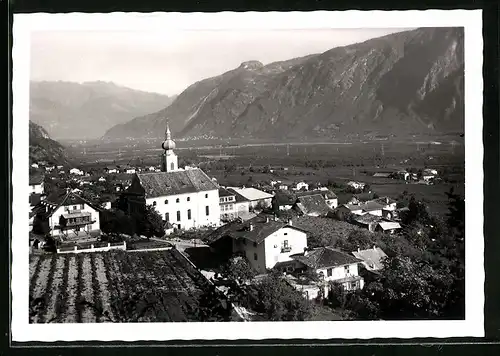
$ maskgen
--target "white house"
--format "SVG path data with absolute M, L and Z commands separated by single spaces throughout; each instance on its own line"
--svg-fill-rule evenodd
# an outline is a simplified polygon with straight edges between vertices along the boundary
M 99 213 L 101 209 L 97 206 L 78 195 L 72 192 L 66 192 L 63 194 L 52 194 L 35 206 L 32 211 L 35 215 L 33 225 L 37 219 L 41 224 L 48 224 L 51 236 L 60 236 L 68 238 L 88 235 L 92 233 L 100 233 L 100 228 Z
M 236 208 L 236 194 L 224 188 L 219 188 L 219 196 L 220 216 L 220 220 L 225 222 L 226 221 L 230 221 L 234 219 L 238 216 Z
M 55 167 L 53 166 L 46 166 L 45 169 L 47 172 L 52 172 L 50 171 L 54 170 Z
M 107 166 L 109 167 L 105 167 L 107 168 L 105 169 L 108 174 L 114 174 L 118 173 L 118 169 L 117 168 L 112 166 Z
M 267 269 L 273 268 L 276 264 L 286 262 L 293 262 L 291 255 L 303 253 L 307 246 L 307 233 L 303 230 L 297 227 L 293 226 L 291 221 L 287 223 L 273 218 L 261 216 L 257 216 L 245 222 L 232 222 L 216 230 L 209 239 L 211 248 L 223 252 L 230 254 L 241 253 L 247 258 L 251 266 L 259 273 L 265 273 Z
M 356 190 L 363 190 L 366 184 L 361 182 L 351 181 L 347 183 L 347 186 L 352 188 Z
M 438 175 L 438 171 L 435 169 L 430 169 L 428 168 L 423 170 L 423 175 L 432 175 L 436 176 Z
M 351 253 L 357 258 L 360 259 L 367 270 L 372 271 L 377 271 L 382 269 L 384 260 L 387 256 L 385 252 L 381 249 L 379 247 L 373 246 L 373 248 L 367 249 L 362 250 L 358 248 L 358 250 Z
M 162 145 L 165 151 L 163 155 L 162 172 L 144 173 L 137 173 L 133 176 L 131 184 L 123 194 L 127 199 L 129 206 L 129 211 L 134 211 L 145 204 L 154 206 L 163 219 L 179 229 L 188 229 L 206 226 L 220 226 L 219 186 L 214 182 L 200 169 L 185 170 L 178 168 L 177 156 L 174 152 L 175 144 L 170 137 L 170 131 L 167 125 L 166 138 Z
M 100 182 L 106 182 L 106 179 L 103 177 L 101 177 L 97 180 Z
M 43 176 L 30 176 L 29 179 L 29 194 L 42 194 L 44 190 L 44 180 Z
M 32 165 L 31 163 L 31 167 L 34 168 L 39 168 L 39 165 L 37 163 L 33 163 Z
M 391 233 L 391 234 L 401 229 L 401 224 L 400 226 L 399 222 L 385 221 L 380 221 L 377 225 L 375 229 L 375 231 Z
M 155 171 L 156 167 L 152 166 L 151 166 L 147 168 L 149 169 L 147 170 L 151 171 Z
M 252 208 L 259 207 L 257 206 L 267 207 L 271 206 L 272 202 L 273 195 L 262 191 L 255 188 L 245 188 L 231 187 L 231 190 L 234 191 L 245 198 L 245 199 L 249 201 L 249 206 Z
M 309 190 L 309 184 L 308 184 L 304 182 L 297 182 L 292 188 L 292 189 L 297 191 L 302 190 Z
M 77 168 L 73 168 L 69 170 L 69 173 L 74 175 L 78 175 L 80 176 L 84 174 L 85 173 L 81 170 Z
M 359 259 L 331 247 L 321 247 L 292 256 L 292 258 L 301 264 L 307 269 L 314 271 L 319 274 L 323 282 L 333 282 L 341 284 L 347 290 L 363 289 L 364 285 L 364 279 L 358 273 L 358 266 L 362 261 Z

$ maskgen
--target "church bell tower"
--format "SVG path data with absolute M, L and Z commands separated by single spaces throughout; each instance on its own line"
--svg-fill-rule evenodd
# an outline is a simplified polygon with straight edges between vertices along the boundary
M 175 146 L 175 142 L 171 138 L 171 133 L 169 128 L 168 121 L 165 134 L 165 140 L 162 144 L 162 148 L 164 149 L 164 153 L 162 155 L 162 172 L 172 172 L 178 170 L 178 160 L 177 156 L 174 152 Z

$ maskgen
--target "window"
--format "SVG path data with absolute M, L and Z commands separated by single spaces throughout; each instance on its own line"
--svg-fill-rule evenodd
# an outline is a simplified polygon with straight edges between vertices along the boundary
M 257 243 L 255 241 L 253 244 L 254 247 L 257 247 Z
M 180 211 L 177 211 L 177 221 L 180 221 L 181 219 L 181 215 Z
M 208 198 L 208 194 L 205 194 L 205 198 Z
M 327 276 L 330 277 L 332 276 L 332 268 L 328 268 L 327 271 Z
M 180 203 L 178 202 L 180 201 L 178 197 L 176 200 L 176 203 Z
M 156 206 L 156 202 L 155 200 L 152 204 L 152 206 Z
M 187 213 L 188 215 L 188 220 L 191 220 L 191 209 L 188 209 Z
M 286 232 L 284 234 L 286 237 L 288 233 Z
M 205 208 L 206 212 L 206 216 L 209 216 L 209 206 L 206 206 L 206 210 Z
M 171 164 L 171 168 L 170 166 L 171 170 L 175 170 L 175 166 L 173 162 Z
M 358 284 L 355 280 L 354 282 L 351 282 L 350 285 L 350 289 L 356 289 L 358 288 Z
M 254 253 L 254 260 L 258 260 L 258 256 L 257 253 Z
M 73 210 L 77 210 L 77 206 L 73 206 Z
M 164 204 L 168 204 L 168 200 L 167 198 L 164 202 Z
M 80 209 L 84 210 L 82 209 L 84 209 L 84 204 L 81 204 Z
M 169 213 L 165 213 L 165 221 L 169 222 Z
M 344 270 L 346 274 L 349 274 L 349 266 L 344 266 Z
M 288 247 L 288 240 L 284 240 L 283 243 L 283 247 L 286 247 L 284 248 Z
M 190 197 L 187 197 L 187 201 L 189 202 L 190 201 Z

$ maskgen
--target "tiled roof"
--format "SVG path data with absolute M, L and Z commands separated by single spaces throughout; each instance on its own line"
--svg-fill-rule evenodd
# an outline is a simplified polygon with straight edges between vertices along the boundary
M 321 268 L 325 268 L 336 267 L 361 262 L 361 260 L 350 255 L 333 248 L 329 247 L 320 247 L 307 252 L 304 254 L 300 254 L 289 256 L 292 258 L 300 262 L 309 267 L 316 269 Z
M 360 250 L 352 252 L 355 257 L 360 259 L 364 261 L 367 266 L 369 270 L 379 270 L 383 268 L 382 260 L 387 256 L 383 250 L 378 247 L 373 248 L 364 250 Z
M 331 211 L 330 207 L 326 204 L 325 200 L 322 195 L 318 194 L 314 195 L 311 195 L 299 197 L 297 201 L 296 206 L 300 212 L 307 215 L 311 214 L 326 215 Z
M 186 193 L 214 190 L 218 189 L 218 185 L 211 180 L 201 169 L 193 169 L 192 170 L 188 170 L 169 172 L 158 172 L 137 174 L 140 183 L 145 192 L 146 198 L 152 198 L 162 196 L 174 195 Z
M 385 232 L 385 230 L 400 229 L 401 227 L 401 226 L 398 222 L 394 222 L 382 221 L 378 223 L 378 227 L 379 225 Z
M 45 200 L 43 200 L 32 209 L 33 212 L 37 214 L 41 214 L 47 217 L 51 216 L 60 206 L 67 206 L 71 205 L 84 204 L 88 205 L 94 209 L 98 211 L 104 210 L 102 208 L 91 202 L 72 192 L 60 191 L 59 192 L 55 191 L 47 196 Z
M 318 190 L 314 190 L 302 192 L 296 192 L 296 196 L 298 197 L 305 196 L 320 194 L 328 199 L 336 199 L 337 197 L 335 193 L 328 189 L 323 190 L 319 189 Z
M 235 194 L 224 188 L 220 187 L 219 190 L 219 197 L 231 196 L 235 196 Z
M 379 197 L 381 198 L 374 199 L 367 202 L 365 203 L 375 203 L 380 204 L 384 206 L 390 204 L 397 203 L 397 201 L 391 198 L 387 197 Z
M 359 216 L 355 218 L 355 221 L 361 224 L 370 224 L 379 222 L 382 218 L 378 216 L 376 216 L 369 214 L 364 214 L 366 215 Z
M 268 222 L 265 217 L 260 215 L 244 222 L 236 221 L 231 222 L 219 228 L 209 235 L 207 239 L 211 244 L 221 238 L 228 236 L 234 239 L 242 238 L 259 244 L 265 240 L 270 235 L 284 227 L 289 227 L 306 232 L 299 228 L 289 225 L 282 221 L 274 221 L 271 217 Z M 253 227 L 251 231 L 250 228 L 251 224 Z

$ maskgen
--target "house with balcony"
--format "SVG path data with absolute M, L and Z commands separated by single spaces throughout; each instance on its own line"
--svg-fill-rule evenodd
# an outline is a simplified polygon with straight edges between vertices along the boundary
M 38 231 L 33 231 L 42 235 L 48 233 L 53 237 L 58 236 L 63 238 L 75 238 L 96 235 L 100 233 L 100 225 L 99 214 L 102 208 L 90 202 L 73 192 L 69 191 L 57 192 L 51 194 L 41 201 L 32 209 L 33 217 L 33 229 Z
M 338 283 L 346 290 L 355 290 L 364 288 L 364 279 L 358 274 L 358 267 L 363 261 L 351 255 L 330 247 L 320 247 L 296 255 L 292 255 L 291 258 L 298 262 L 302 266 L 298 268 L 304 270 L 309 270 L 318 274 L 320 280 L 318 284 L 327 287 L 330 282 Z M 328 293 L 328 289 L 325 289 L 325 297 Z
M 248 260 L 251 266 L 259 273 L 265 273 L 268 269 L 272 269 L 278 264 L 290 263 L 295 264 L 293 259 L 289 256 L 303 252 L 307 247 L 307 232 L 293 225 L 292 221 L 285 222 L 281 221 L 274 217 L 259 215 L 247 221 L 235 221 L 223 226 L 212 233 L 208 238 L 209 245 L 213 252 L 223 255 L 229 256 L 234 255 L 244 255 Z
M 221 187 L 219 190 L 219 198 L 220 214 L 220 218 L 221 222 L 226 222 L 234 220 L 237 216 L 236 203 L 236 197 L 235 193 Z

